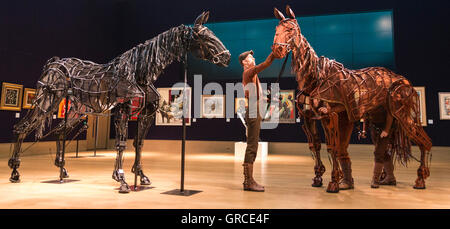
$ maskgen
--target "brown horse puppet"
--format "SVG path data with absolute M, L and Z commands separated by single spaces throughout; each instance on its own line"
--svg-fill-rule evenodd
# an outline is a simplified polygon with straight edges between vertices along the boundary
M 322 175 L 326 171 L 320 159 L 320 139 L 315 122 L 321 120 L 323 126 L 332 163 L 331 180 L 327 188 L 327 192 L 337 192 L 341 189 L 350 189 L 354 188 L 351 167 L 351 161 L 347 151 L 354 123 L 382 106 L 398 123 L 395 133 L 396 142 L 391 149 L 405 161 L 411 156 L 410 145 L 411 141 L 419 146 L 421 153 L 418 177 L 415 182 L 414 188 L 421 189 L 425 188 L 425 180 L 429 175 L 428 161 L 430 156 L 431 140 L 421 126 L 419 112 L 418 96 L 410 82 L 402 76 L 382 67 L 372 67 L 356 70 L 347 69 L 340 63 L 322 56 L 319 58 L 302 33 L 300 27 L 291 8 L 287 5 L 286 10 L 287 18 L 278 10 L 274 8 L 274 14 L 280 21 L 277 27 L 272 48 L 274 55 L 279 58 L 285 57 L 292 50 L 292 68 L 295 73 L 299 92 L 296 99 L 299 112 L 305 121 L 303 128 L 308 138 L 309 145 L 315 159 L 315 175 L 312 185 L 316 187 L 322 186 Z

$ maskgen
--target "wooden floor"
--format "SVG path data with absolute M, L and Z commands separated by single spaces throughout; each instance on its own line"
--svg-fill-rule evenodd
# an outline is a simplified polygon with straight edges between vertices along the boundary
M 66 164 L 71 178 L 80 181 L 63 184 L 42 183 L 45 181 L 57 179 L 59 170 L 53 165 L 54 155 L 48 154 L 32 156 L 28 154 L 22 158 L 21 172 L 21 183 L 12 183 L 8 181 L 10 170 L 7 166 L 8 155 L 2 154 L 0 163 L 0 208 L 113 208 L 132 208 L 187 208 L 191 209 L 208 208 L 361 208 L 450 208 L 450 147 L 434 147 L 431 168 L 431 176 L 427 181 L 427 190 L 414 190 L 412 186 L 416 178 L 417 162 L 411 162 L 408 168 L 398 166 L 395 171 L 398 183 L 396 187 L 383 187 L 371 190 L 370 185 L 373 163 L 372 146 L 364 145 L 352 145 L 349 150 L 352 159 L 355 189 L 333 194 L 324 192 L 326 187 L 316 188 L 311 187 L 311 179 L 313 175 L 313 161 L 305 144 L 296 155 L 269 154 L 268 162 L 255 164 L 255 179 L 266 186 L 266 192 L 262 193 L 246 192 L 242 191 L 242 164 L 234 160 L 234 156 L 229 153 L 203 153 L 187 152 L 185 188 L 203 191 L 190 197 L 165 195 L 161 193 L 178 188 L 180 183 L 180 157 L 179 148 L 173 149 L 172 153 L 144 152 L 143 160 L 145 172 L 153 182 L 152 189 L 126 194 L 117 193 L 118 184 L 111 177 L 115 156 L 114 151 L 103 151 L 97 152 L 98 157 L 73 158 L 74 154 L 69 153 Z M 131 185 L 134 179 L 130 171 L 134 156 L 129 149 L 125 155 L 125 169 L 127 181 Z M 328 184 L 330 177 L 330 167 L 326 154 L 321 155 L 327 168 L 324 178 L 324 185 Z M 81 156 L 92 156 L 93 152 L 82 152 Z

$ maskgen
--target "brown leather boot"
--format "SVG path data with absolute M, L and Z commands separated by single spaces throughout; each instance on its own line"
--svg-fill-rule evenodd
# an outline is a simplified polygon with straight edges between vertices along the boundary
M 371 184 L 371 188 L 379 188 L 380 182 L 380 178 L 383 168 L 383 163 L 375 162 L 374 168 L 372 181 Z
M 386 173 L 386 175 L 384 179 L 379 182 L 380 185 L 396 185 L 396 179 L 393 172 L 394 170 L 393 160 L 389 160 L 384 162 L 384 169 Z
M 253 178 L 253 164 L 251 163 L 245 163 L 243 164 L 244 172 L 244 178 L 243 189 L 246 191 L 250 191 L 263 192 L 265 191 L 264 186 L 259 185 Z
M 342 169 L 343 175 L 343 179 L 339 184 L 339 188 L 340 190 L 344 190 L 353 189 L 354 187 L 354 182 L 352 176 L 351 161 L 349 160 L 345 160 L 340 163 Z

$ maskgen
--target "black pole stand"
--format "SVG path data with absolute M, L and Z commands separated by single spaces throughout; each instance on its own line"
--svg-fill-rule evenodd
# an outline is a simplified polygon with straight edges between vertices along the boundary
M 94 142 L 94 152 L 93 156 L 81 156 L 84 157 L 102 157 L 106 155 L 97 155 L 98 136 L 98 116 L 95 116 L 95 120 L 92 122 L 94 122 L 93 126 Z M 77 158 L 78 156 L 78 148 L 77 149 Z M 78 143 L 78 137 L 77 139 L 77 145 Z M 86 127 L 86 131 L 87 132 L 87 129 Z M 86 133 L 86 135 L 88 134 Z M 78 147 L 78 145 L 76 146 Z
M 182 126 L 182 139 L 181 160 L 181 178 L 180 189 L 176 189 L 162 193 L 163 194 L 175 195 L 186 196 L 190 196 L 203 191 L 197 190 L 188 190 L 184 189 L 185 164 L 185 155 L 186 133 L 186 116 L 187 110 L 186 108 L 188 104 L 186 102 L 186 96 L 187 74 L 187 55 L 185 55 L 184 60 L 184 78 L 183 99 L 183 105 Z
M 76 138 L 76 155 L 73 157 L 70 158 L 80 158 L 84 156 L 79 156 L 79 139 L 80 139 L 79 135 L 83 132 L 87 130 L 86 124 L 84 121 L 83 125 L 84 126 L 80 128 L 73 138 L 67 145 L 68 145 L 72 142 L 71 141 Z
M 77 141 L 76 148 L 76 158 L 78 158 L 79 148 L 79 137 L 77 137 L 76 143 Z
M 65 97 L 65 105 L 64 122 L 64 126 L 63 139 L 62 152 L 62 156 L 61 154 L 63 161 L 65 154 L 66 146 L 67 130 L 68 112 L 68 106 L 69 100 L 68 102 L 69 97 L 68 94 L 70 93 L 69 91 Z M 63 166 L 61 166 L 60 169 L 60 183 L 62 183 L 64 182 L 63 173 Z
M 94 126 L 95 134 L 94 149 L 94 157 L 96 157 L 97 144 L 98 136 L 98 116 L 96 116 L 95 123 L 95 128 Z
M 93 125 L 94 131 L 94 152 L 93 156 L 85 156 L 88 157 L 102 157 L 105 155 L 97 155 L 98 136 L 98 118 L 100 117 L 96 116 L 95 117 L 95 121 L 94 119 L 95 124 Z

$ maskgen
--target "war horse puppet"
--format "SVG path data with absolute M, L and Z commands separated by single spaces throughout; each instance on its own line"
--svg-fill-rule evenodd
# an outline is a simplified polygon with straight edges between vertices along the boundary
M 230 60 L 230 53 L 212 31 L 203 25 L 209 18 L 209 12 L 203 12 L 195 21 L 193 26 L 182 25 L 174 27 L 143 43 L 127 51 L 106 64 L 99 64 L 75 58 L 51 58 L 44 67 L 43 72 L 37 84 L 37 96 L 34 102 L 35 109 L 29 112 L 14 128 L 13 132 L 15 136 L 13 153 L 8 163 L 9 167 L 13 170 L 10 178 L 10 182 L 20 182 L 19 172 L 21 147 L 24 138 L 36 129 L 36 139 L 42 138 L 46 123 L 51 122 L 52 114 L 56 111 L 61 100 L 67 97 L 73 105 L 69 113 L 90 113 L 96 115 L 100 115 L 109 110 L 114 110 L 113 114 L 115 119 L 117 156 L 112 178 L 121 184 L 118 192 L 125 193 L 130 191 L 122 168 L 123 164 L 122 156 L 126 146 L 128 123 L 131 111 L 131 99 L 138 97 L 143 100 L 138 111 L 138 128 L 133 144 L 135 148 L 136 158 L 131 171 L 140 177 L 141 185 L 150 185 L 150 180 L 144 174 L 141 162 L 141 156 L 144 138 L 147 134 L 157 110 L 160 96 L 153 84 L 165 68 L 174 61 L 186 61 L 186 56 L 189 51 L 195 56 L 220 66 L 226 67 Z M 56 153 L 55 165 L 60 168 L 60 179 L 67 178 L 67 172 L 64 167 L 65 161 L 61 146 Z M 70 118 L 67 131 L 78 122 L 79 118 Z M 62 138 L 64 131 L 60 131 L 58 141 Z
M 410 82 L 402 76 L 382 67 L 372 67 L 356 70 L 347 69 L 342 64 L 324 57 L 318 57 L 314 50 L 303 35 L 293 12 L 288 5 L 286 11 L 288 18 L 275 8 L 273 13 L 280 21 L 277 27 L 272 48 L 273 52 L 277 57 L 282 58 L 292 51 L 292 69 L 295 73 L 299 91 L 296 100 L 300 116 L 304 118 L 305 123 L 303 127 L 308 139 L 309 145 L 315 159 L 313 186 L 318 187 L 322 186 L 322 178 L 325 168 L 320 158 L 320 137 L 318 133 L 315 120 L 321 120 L 327 142 L 327 149 L 331 157 L 332 169 L 331 175 L 332 179 L 327 188 L 327 192 L 337 193 L 341 189 L 353 189 L 353 180 L 351 172 L 351 162 L 347 150 L 354 124 L 366 115 L 371 113 L 381 106 L 394 118 L 398 126 L 396 133 L 397 143 L 393 149 L 406 160 L 410 155 L 411 141 L 418 145 L 421 152 L 420 163 L 414 188 L 421 189 L 425 188 L 425 180 L 429 175 L 428 162 L 432 145 L 431 140 L 421 126 L 419 112 L 418 96 Z

